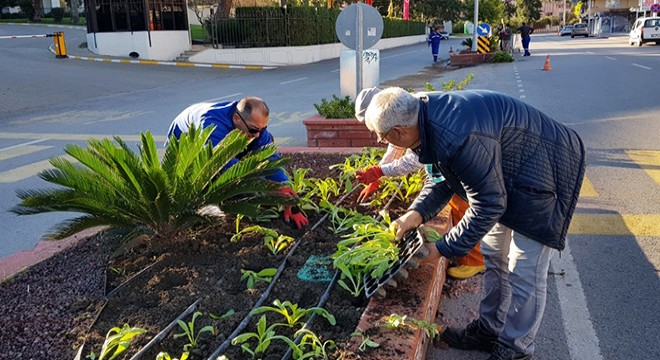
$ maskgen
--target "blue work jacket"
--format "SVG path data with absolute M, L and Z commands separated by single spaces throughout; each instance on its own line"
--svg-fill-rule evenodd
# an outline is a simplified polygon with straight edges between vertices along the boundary
M 178 115 L 172 123 L 168 131 L 168 139 L 173 135 L 178 139 L 183 133 L 187 133 L 192 124 L 197 128 L 205 128 L 215 124 L 215 130 L 211 133 L 210 140 L 213 146 L 218 145 L 235 127 L 233 126 L 232 117 L 236 110 L 237 101 L 230 102 L 208 103 L 199 103 L 191 105 Z M 235 164 L 244 156 L 252 151 L 266 147 L 274 142 L 272 135 L 265 129 L 259 137 L 250 142 L 245 151 L 241 153 L 235 158 L 231 159 L 227 165 L 223 168 L 223 172 Z M 281 168 L 279 171 L 274 174 L 267 177 L 267 179 L 279 182 L 287 182 L 289 179 Z M 272 161 L 279 159 L 280 155 L 276 153 L 269 158 Z

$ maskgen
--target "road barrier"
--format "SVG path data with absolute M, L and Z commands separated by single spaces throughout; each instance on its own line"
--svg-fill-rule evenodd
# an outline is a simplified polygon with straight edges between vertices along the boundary
M 54 37 L 54 43 L 56 58 L 68 58 L 66 48 L 65 40 L 63 32 L 56 32 L 52 34 L 25 35 L 18 35 L 0 36 L 0 39 L 12 39 L 35 38 L 39 38 Z

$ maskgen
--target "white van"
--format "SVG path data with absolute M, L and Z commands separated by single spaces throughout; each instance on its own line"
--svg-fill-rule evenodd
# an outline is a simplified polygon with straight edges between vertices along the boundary
M 644 43 L 649 42 L 654 42 L 658 45 L 660 45 L 660 17 L 643 17 L 636 20 L 633 25 L 629 35 L 629 45 L 635 45 L 640 46 Z

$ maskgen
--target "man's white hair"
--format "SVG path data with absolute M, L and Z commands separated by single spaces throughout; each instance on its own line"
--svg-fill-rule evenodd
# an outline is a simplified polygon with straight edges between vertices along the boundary
M 391 87 L 380 92 L 374 96 L 365 114 L 365 123 L 369 130 L 384 134 L 388 132 L 394 127 L 398 126 L 403 127 L 411 127 L 416 126 L 418 122 L 419 102 L 419 98 L 414 96 L 401 88 L 395 87 Z

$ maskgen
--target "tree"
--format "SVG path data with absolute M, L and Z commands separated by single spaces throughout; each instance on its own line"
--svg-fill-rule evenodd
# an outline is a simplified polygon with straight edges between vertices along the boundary
M 447 20 L 456 21 L 460 20 L 460 16 L 464 9 L 464 6 L 461 0 L 446 0 L 442 1 L 432 0 L 417 0 L 415 1 L 411 1 L 411 14 L 415 14 L 415 18 L 420 18 L 420 15 L 424 15 L 425 18 L 436 18 L 442 20 Z
M 33 0 L 33 4 L 34 14 L 32 20 L 32 21 L 36 22 L 40 22 L 42 17 L 43 17 L 43 9 L 42 0 Z
M 80 0 L 69 0 L 70 2 L 69 7 L 70 5 L 70 19 L 72 24 L 78 24 L 79 22 L 79 16 L 78 9 L 80 6 Z
M 517 0 L 517 14 L 522 20 L 529 22 L 539 20 L 541 15 L 541 0 Z
M 516 6 L 514 0 L 503 0 L 504 9 L 504 13 L 507 19 L 511 19 L 516 13 Z
M 479 0 L 479 20 L 488 23 L 499 23 L 504 16 L 504 5 L 501 0 Z M 465 8 L 466 19 L 472 21 L 474 17 L 474 0 L 468 0 L 466 3 L 466 10 Z
M 233 0 L 218 0 L 217 12 L 217 16 L 222 18 L 226 18 L 229 17 L 231 9 L 233 6 Z
M 216 0 L 188 0 L 188 8 L 193 11 L 196 17 L 200 24 L 204 27 L 206 26 L 206 22 L 204 18 L 204 8 L 216 4 Z

